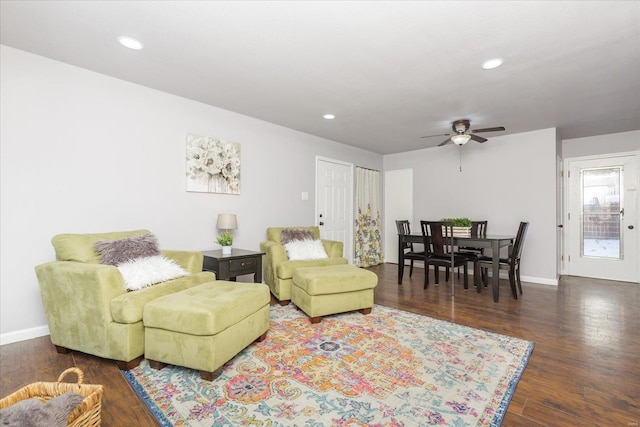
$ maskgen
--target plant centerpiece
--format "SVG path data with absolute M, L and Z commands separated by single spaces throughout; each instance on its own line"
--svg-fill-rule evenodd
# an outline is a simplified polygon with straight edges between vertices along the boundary
M 448 222 L 452 223 L 453 227 L 453 235 L 470 235 L 471 231 L 472 221 L 468 218 L 463 217 L 459 218 L 442 218 L 441 221 L 444 222 Z
M 222 253 L 225 254 L 230 254 L 231 252 L 231 247 L 233 243 L 233 236 L 228 231 L 224 231 L 217 239 L 217 243 L 221 245 L 222 247 Z

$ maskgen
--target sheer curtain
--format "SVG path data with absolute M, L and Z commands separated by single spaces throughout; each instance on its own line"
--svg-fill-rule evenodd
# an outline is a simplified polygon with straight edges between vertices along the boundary
M 356 203 L 357 213 L 355 221 L 355 249 L 354 264 L 360 267 L 366 267 L 376 265 L 384 262 L 381 237 L 382 233 L 382 224 L 380 212 L 380 194 L 381 190 L 380 183 L 380 172 L 378 171 L 356 167 Z

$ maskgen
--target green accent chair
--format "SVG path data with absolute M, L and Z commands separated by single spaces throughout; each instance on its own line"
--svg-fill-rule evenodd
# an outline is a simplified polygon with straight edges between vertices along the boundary
M 157 298 L 197 286 L 215 280 L 215 273 L 202 272 L 203 258 L 202 252 L 162 250 L 162 254 L 176 262 L 192 274 L 132 292 L 125 291 L 122 275 L 117 267 L 100 264 L 100 259 L 94 248 L 95 243 L 101 240 L 115 240 L 150 232 L 144 229 L 120 232 L 89 234 L 63 234 L 55 236 L 52 240 L 56 255 L 56 261 L 39 265 L 35 267 L 52 342 L 59 353 L 67 353 L 70 349 L 108 359 L 116 360 L 120 369 L 131 369 L 139 364 L 144 353 L 144 338 L 143 309 L 145 304 Z
M 261 242 L 260 247 L 261 251 L 265 253 L 264 272 L 265 283 L 269 286 L 271 292 L 281 305 L 287 305 L 291 299 L 291 291 L 293 283 L 293 275 L 297 268 L 328 266 L 335 265 L 347 264 L 348 260 L 343 257 L 343 242 L 321 239 L 328 258 L 307 260 L 289 260 L 281 238 L 282 229 L 291 228 L 313 231 L 314 239 L 320 239 L 320 231 L 318 226 L 309 226 L 307 227 L 271 227 L 266 229 L 267 241 Z

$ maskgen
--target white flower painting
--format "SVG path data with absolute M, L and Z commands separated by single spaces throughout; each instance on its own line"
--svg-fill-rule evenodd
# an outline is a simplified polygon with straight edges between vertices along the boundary
M 187 191 L 232 194 L 240 194 L 240 143 L 228 142 L 211 137 L 205 137 L 188 133 L 186 143 L 186 167 Z

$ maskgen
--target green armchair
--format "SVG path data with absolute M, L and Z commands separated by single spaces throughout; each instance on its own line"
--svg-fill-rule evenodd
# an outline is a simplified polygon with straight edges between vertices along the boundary
M 52 342 L 60 354 L 74 350 L 117 361 L 120 369 L 129 369 L 138 365 L 144 353 L 144 328 L 142 318 L 144 304 L 157 298 L 215 280 L 215 273 L 202 272 L 203 256 L 201 252 L 181 251 L 161 251 L 162 255 L 173 260 L 192 274 L 132 292 L 125 291 L 122 275 L 117 267 L 100 264 L 100 258 L 94 247 L 95 243 L 102 240 L 115 240 L 147 233 L 147 229 L 131 231 L 94 234 L 64 234 L 55 236 L 52 240 L 56 255 L 56 261 L 43 264 L 35 267 Z
M 343 243 L 338 241 L 328 240 L 322 239 L 323 246 L 329 258 L 305 260 L 289 260 L 284 246 L 281 239 L 281 231 L 287 228 L 294 228 L 300 230 L 308 230 L 312 232 L 315 239 L 320 239 L 320 234 L 319 227 L 315 226 L 308 227 L 273 227 L 267 228 L 267 241 L 261 242 L 260 247 L 261 251 L 265 253 L 264 272 L 265 281 L 274 297 L 279 301 L 281 305 L 287 305 L 291 299 L 291 289 L 293 281 L 293 273 L 297 268 L 327 266 L 334 265 L 347 264 L 348 260 L 343 257 Z

